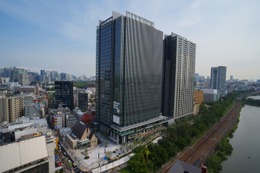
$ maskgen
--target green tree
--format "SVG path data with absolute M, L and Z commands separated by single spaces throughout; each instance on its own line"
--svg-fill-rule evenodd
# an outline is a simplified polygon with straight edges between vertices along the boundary
M 152 170 L 157 170 L 159 168 L 167 161 L 169 156 L 168 155 L 168 154 L 165 149 L 161 146 L 157 144 L 150 144 L 148 147 L 149 151 L 151 152 L 149 156 L 149 159 L 153 162 L 154 166 L 154 169 Z
M 188 146 L 189 143 L 188 140 L 187 140 L 183 137 L 179 136 L 177 141 L 176 142 L 177 147 L 181 150 L 182 150 L 187 146 Z
M 142 153 L 136 153 L 128 162 L 129 171 L 132 173 L 148 173 L 148 170 L 146 162 L 144 157 Z

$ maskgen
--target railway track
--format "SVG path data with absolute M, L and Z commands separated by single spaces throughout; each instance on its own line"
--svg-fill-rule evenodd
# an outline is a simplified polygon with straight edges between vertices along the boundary
M 167 173 L 171 167 L 175 162 L 176 159 L 181 160 L 185 162 L 198 167 L 202 163 L 206 160 L 207 157 L 211 155 L 214 151 L 215 148 L 222 138 L 233 128 L 235 124 L 242 106 L 241 101 L 237 100 L 236 99 L 235 103 L 226 115 L 211 128 L 208 132 L 195 142 L 192 146 L 187 148 L 176 156 L 176 158 L 164 166 L 160 172 Z

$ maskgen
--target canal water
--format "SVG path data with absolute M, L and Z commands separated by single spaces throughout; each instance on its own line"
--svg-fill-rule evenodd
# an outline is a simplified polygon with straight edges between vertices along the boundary
M 231 155 L 227 160 L 222 163 L 222 169 L 221 173 L 260 173 L 260 107 L 257 107 L 245 105 L 242 109 L 240 115 L 240 119 L 237 130 L 236 130 L 232 139 L 230 139 L 230 142 L 233 147 L 233 151 Z M 260 99 L 260 96 L 252 96 L 249 98 Z

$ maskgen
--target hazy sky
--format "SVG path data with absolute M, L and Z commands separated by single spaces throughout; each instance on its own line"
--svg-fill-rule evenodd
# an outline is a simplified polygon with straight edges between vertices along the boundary
M 112 15 L 113 10 L 125 15 L 125 11 L 129 11 L 154 22 L 156 28 L 167 34 L 174 32 L 197 44 L 196 67 L 196 72 L 206 76 L 210 75 L 210 68 L 213 66 L 218 66 L 222 65 L 227 66 L 227 80 L 231 74 L 234 78 L 245 79 L 260 79 L 260 0 L 218 0 L 214 1 L 210 0 L 151 0 L 105 0 L 101 1 L 95 0 L 87 0 L 81 1 L 67 0 L 0 0 L 0 68 L 13 66 L 22 67 L 38 71 L 39 69 L 54 70 L 79 75 L 86 74 L 84 75 L 91 76 L 95 75 L 95 44 L 96 30 L 99 20 L 104 20 Z

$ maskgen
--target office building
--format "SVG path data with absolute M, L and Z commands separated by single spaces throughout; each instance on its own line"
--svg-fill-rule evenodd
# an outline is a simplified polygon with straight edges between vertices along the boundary
M 57 71 L 51 71 L 50 73 L 50 77 L 51 81 L 53 81 L 58 80 L 58 76 L 59 76 Z
M 219 93 L 221 96 L 225 95 L 225 91 L 226 75 L 226 67 L 224 66 L 221 66 L 217 67 L 212 67 L 211 70 L 211 77 L 210 88 L 213 89 L 217 89 Z
M 21 85 L 25 86 L 29 85 L 30 81 L 29 83 L 29 75 L 27 74 L 20 74 L 20 76 L 19 80 Z
M 144 133 L 148 130 L 155 130 L 160 121 L 164 121 L 166 117 L 160 116 L 162 71 L 163 41 L 163 33 L 155 28 L 153 22 L 126 11 L 126 16 L 113 12 L 112 16 L 104 21 L 100 21 L 97 31 L 96 69 L 97 85 L 96 102 L 97 118 L 99 122 L 101 131 L 109 136 L 109 138 L 117 143 L 125 143 L 134 139 L 140 133 Z
M 162 96 L 163 94 L 162 105 L 162 109 L 163 115 L 174 119 L 182 117 L 189 115 L 192 115 L 193 111 L 193 103 L 194 81 L 195 65 L 196 49 L 196 45 L 184 38 L 176 34 L 172 33 L 171 35 L 165 36 L 164 43 L 164 56 L 163 89 Z
M 83 92 L 79 92 L 78 95 L 78 106 L 80 110 L 84 112 L 87 111 L 88 105 L 88 94 Z
M 55 108 L 58 108 L 60 104 L 63 107 L 67 107 L 71 109 L 71 110 L 74 109 L 73 94 L 73 82 L 69 81 L 55 81 Z

